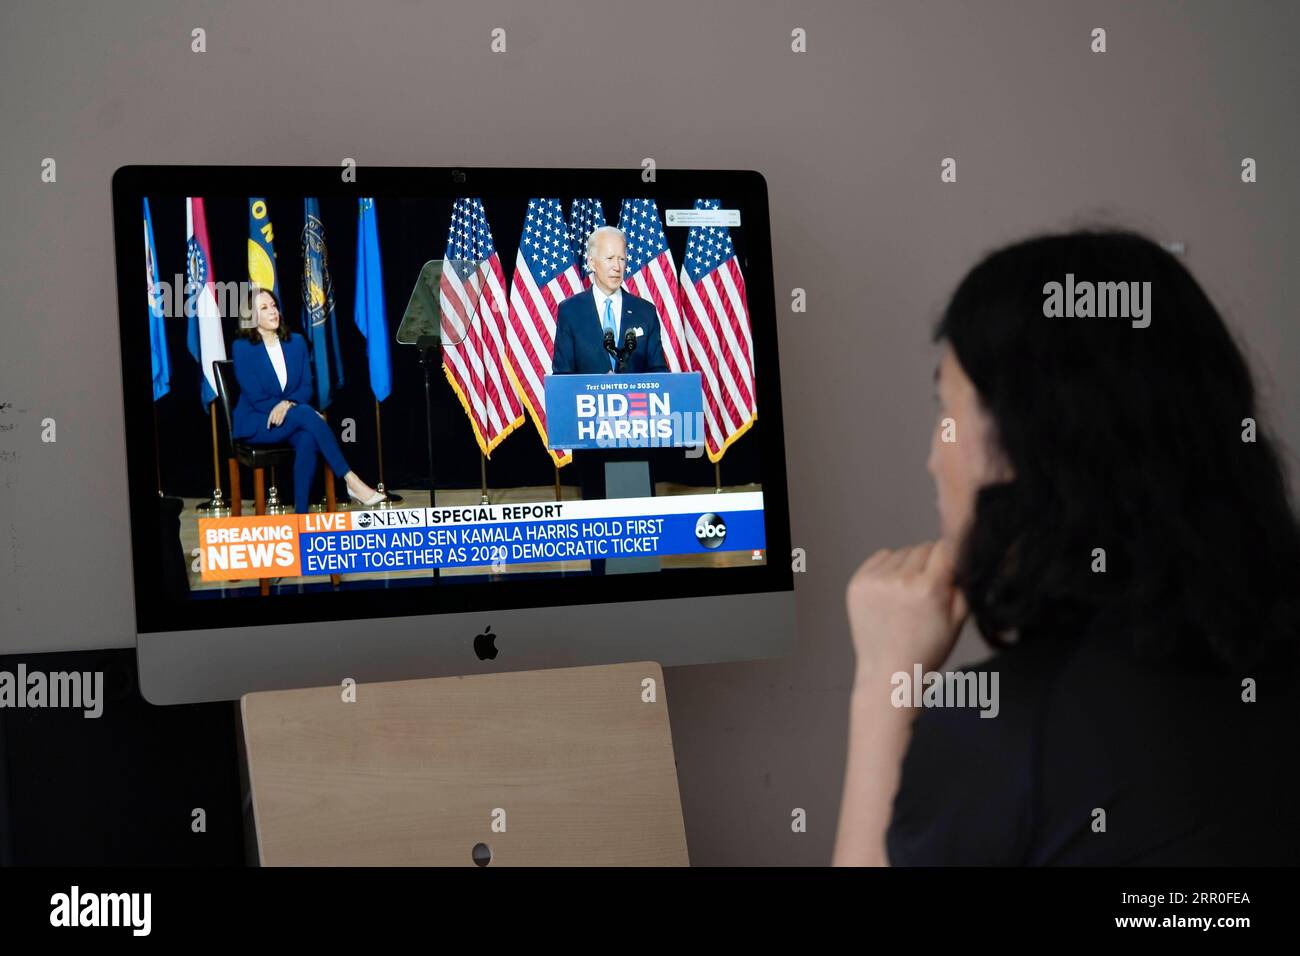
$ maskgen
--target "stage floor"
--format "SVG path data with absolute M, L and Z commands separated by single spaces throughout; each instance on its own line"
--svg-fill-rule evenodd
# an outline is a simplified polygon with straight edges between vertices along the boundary
M 259 581 L 203 582 L 196 569 L 198 550 L 198 520 L 204 514 L 196 509 L 201 499 L 187 499 L 180 520 L 180 537 L 185 554 L 189 556 L 188 569 L 190 589 L 194 592 L 212 592 L 212 597 L 248 589 L 258 590 Z M 574 575 L 590 573 L 590 561 L 582 560 L 507 565 L 494 575 L 490 566 L 441 569 L 440 578 L 452 578 L 457 576 L 502 578 L 519 574 Z M 661 559 L 661 570 L 702 567 L 748 566 L 758 563 L 747 550 L 694 555 L 666 556 Z M 549 485 L 488 489 L 489 504 L 513 504 L 555 501 L 555 487 Z M 377 583 L 415 585 L 433 578 L 432 570 L 352 573 L 342 575 L 342 586 L 365 582 L 372 587 Z M 480 489 L 439 489 L 436 493 L 436 507 L 480 504 Z M 272 584 L 277 590 L 329 588 L 329 577 L 274 578 Z M 655 496 L 668 496 L 714 493 L 713 486 L 701 488 L 661 482 L 656 484 Z M 426 507 L 429 503 L 427 490 L 394 489 L 403 499 L 397 508 Z M 582 500 L 578 487 L 560 485 L 561 501 Z M 758 484 L 721 487 L 722 492 L 756 492 L 762 489 Z M 256 512 L 252 500 L 244 499 L 242 507 L 245 517 Z M 340 510 L 352 510 L 340 502 Z

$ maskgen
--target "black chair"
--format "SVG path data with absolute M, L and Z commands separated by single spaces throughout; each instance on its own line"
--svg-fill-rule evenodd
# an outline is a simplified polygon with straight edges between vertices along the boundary
M 239 517 L 242 513 L 241 480 L 240 465 L 249 468 L 253 472 L 255 513 L 260 516 L 266 514 L 266 493 L 265 470 L 269 468 L 292 468 L 295 453 L 291 445 L 254 445 L 236 440 L 233 436 L 233 411 L 239 399 L 239 387 L 232 360 L 213 361 L 214 375 L 232 454 L 227 460 L 231 486 L 231 515 Z M 337 510 L 334 473 L 326 464 L 324 471 L 327 511 L 333 512 Z M 269 595 L 269 579 L 264 578 L 259 580 L 261 595 Z M 333 586 L 340 584 L 340 575 L 333 573 L 330 577 Z

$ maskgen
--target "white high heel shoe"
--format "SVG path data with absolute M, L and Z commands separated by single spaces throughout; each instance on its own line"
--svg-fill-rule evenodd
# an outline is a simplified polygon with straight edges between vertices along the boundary
M 362 498 L 354 493 L 349 486 L 347 490 L 349 498 L 366 507 L 371 507 L 385 500 L 386 496 L 384 493 L 376 491 L 368 498 Z

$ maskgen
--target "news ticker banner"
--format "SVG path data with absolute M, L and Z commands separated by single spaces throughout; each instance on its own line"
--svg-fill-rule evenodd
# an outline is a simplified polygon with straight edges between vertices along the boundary
M 765 538 L 762 492 L 731 493 L 514 504 L 500 504 L 210 519 L 199 519 L 200 572 L 203 581 L 386 572 L 644 556 L 690 555 L 724 551 L 748 551 L 754 562 L 764 561 Z
M 620 447 L 683 447 L 704 442 L 704 407 L 700 372 L 658 373 L 570 375 L 547 375 L 544 382 L 548 446 L 551 450 Z

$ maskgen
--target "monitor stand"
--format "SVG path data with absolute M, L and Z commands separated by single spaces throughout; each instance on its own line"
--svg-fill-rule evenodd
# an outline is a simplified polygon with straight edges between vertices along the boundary
M 653 661 L 609 665 L 251 693 L 242 697 L 242 744 L 255 825 L 257 855 L 262 865 L 357 866 L 432 865 L 550 866 L 689 865 L 662 671 Z

